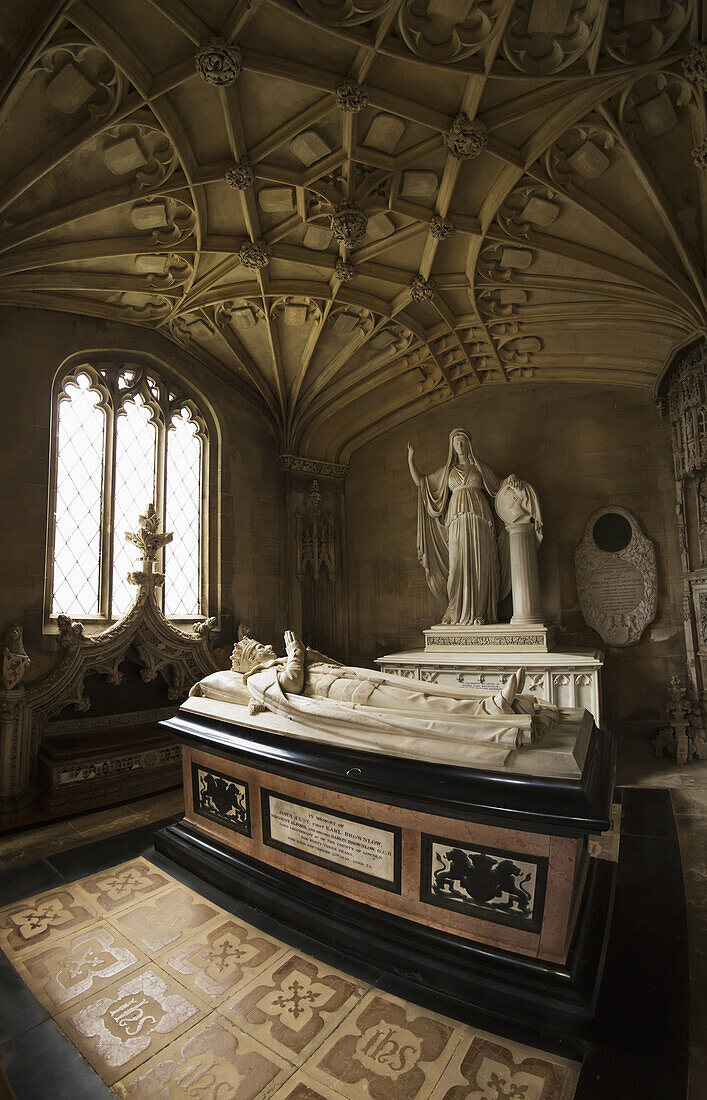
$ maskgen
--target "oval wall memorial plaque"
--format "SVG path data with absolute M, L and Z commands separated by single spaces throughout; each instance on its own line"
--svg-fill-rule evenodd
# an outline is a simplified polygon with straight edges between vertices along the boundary
M 629 646 L 638 642 L 645 628 L 655 617 L 657 605 L 657 572 L 654 546 L 643 532 L 636 517 L 624 508 L 613 506 L 595 512 L 587 523 L 582 541 L 575 551 L 575 571 L 580 606 L 587 624 L 597 630 L 605 643 L 611 646 Z

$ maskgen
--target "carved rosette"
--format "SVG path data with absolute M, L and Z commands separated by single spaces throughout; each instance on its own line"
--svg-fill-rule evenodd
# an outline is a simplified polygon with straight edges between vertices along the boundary
M 707 136 L 691 150 L 692 159 L 698 171 L 703 171 L 707 170 Z
M 255 242 L 245 242 L 238 253 L 239 259 L 242 265 L 250 269 L 257 270 L 267 266 L 272 256 L 272 250 L 269 244 L 262 239 Z
M 696 86 L 707 90 L 707 43 L 697 43 L 687 56 L 683 58 L 682 63 L 683 70 L 687 79 Z
M 196 71 L 206 84 L 219 87 L 231 85 L 235 82 L 242 70 L 242 55 L 240 49 L 223 38 L 212 38 L 205 42 L 196 53 L 194 59 Z
M 460 113 L 455 117 L 443 139 L 445 146 L 454 157 L 459 160 L 470 160 L 480 155 L 486 147 L 488 139 L 488 130 L 484 123 L 477 121 L 472 122 L 465 113 Z
M 435 239 L 440 241 L 448 239 L 454 231 L 455 227 L 451 219 L 434 214 L 430 220 L 429 227 L 431 236 Z
M 346 80 L 336 89 L 335 96 L 336 107 L 343 112 L 350 113 L 356 113 L 365 109 L 369 101 L 369 93 L 365 84 L 360 83 L 350 80 Z
M 348 247 L 352 248 L 359 244 L 363 239 L 367 230 L 368 218 L 361 204 L 357 202 L 347 202 L 336 205 L 332 217 L 332 229 L 336 240 Z
M 357 266 L 340 258 L 335 261 L 334 270 L 335 277 L 342 283 L 347 283 L 355 279 L 358 273 Z
M 228 185 L 239 191 L 244 191 L 254 183 L 255 175 L 252 163 L 248 157 L 243 157 L 241 160 L 234 162 L 233 166 L 226 171 L 224 178 Z
M 410 286 L 410 293 L 413 300 L 417 302 L 424 302 L 432 299 L 436 289 L 434 281 L 430 279 L 425 279 L 422 275 L 418 274 L 413 277 Z

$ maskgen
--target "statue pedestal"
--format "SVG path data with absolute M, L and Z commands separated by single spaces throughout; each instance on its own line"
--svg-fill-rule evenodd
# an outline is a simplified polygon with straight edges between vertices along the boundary
M 583 707 L 593 715 L 597 725 L 601 727 L 601 671 L 603 664 L 603 653 L 600 649 L 578 648 L 571 651 L 555 650 L 551 652 L 524 650 L 517 646 L 504 650 L 482 649 L 451 645 L 446 647 L 419 649 L 387 654 L 376 661 L 382 672 L 456 688 L 461 686 L 474 690 L 496 691 L 502 688 L 509 676 L 520 667 L 526 671 L 524 692 L 552 702 L 561 707 Z M 446 627 L 433 629 L 455 630 Z M 493 628 L 474 628 L 485 631 Z
M 554 647 L 556 632 L 555 624 L 547 625 L 541 622 L 527 623 L 512 622 L 508 623 L 497 623 L 480 626 L 462 625 L 436 625 L 425 631 L 425 651 L 447 653 L 451 650 L 460 651 L 501 651 L 512 650 L 516 652 L 547 652 Z

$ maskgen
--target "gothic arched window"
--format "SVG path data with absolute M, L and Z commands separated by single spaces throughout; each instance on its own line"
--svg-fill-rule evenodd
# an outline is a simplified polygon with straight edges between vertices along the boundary
M 53 455 L 53 509 L 50 513 L 47 586 L 49 615 L 53 618 L 62 613 L 81 619 L 115 621 L 127 612 L 136 593 L 126 577 L 136 566 L 134 548 L 125 542 L 125 533 L 137 529 L 138 519 L 153 502 L 166 530 L 173 532 L 173 541 L 164 548 L 163 611 L 169 618 L 190 619 L 205 613 L 205 479 L 207 436 L 206 424 L 193 399 L 177 392 L 154 370 L 141 364 L 81 364 L 59 380 Z

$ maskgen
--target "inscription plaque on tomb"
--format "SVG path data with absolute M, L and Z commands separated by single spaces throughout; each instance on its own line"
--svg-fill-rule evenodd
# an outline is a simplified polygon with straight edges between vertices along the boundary
M 616 506 L 597 511 L 589 518 L 582 541 L 575 552 L 575 570 L 580 606 L 587 624 L 597 630 L 606 644 L 619 647 L 636 644 L 647 626 L 655 617 L 657 605 L 657 575 L 655 551 L 652 543 L 643 532 L 636 517 L 627 510 Z
M 261 792 L 262 803 L 263 839 L 266 844 L 317 865 L 391 891 L 400 892 L 401 870 L 401 829 L 343 813 L 334 813 L 312 804 L 291 797 L 285 798 L 264 788 Z

